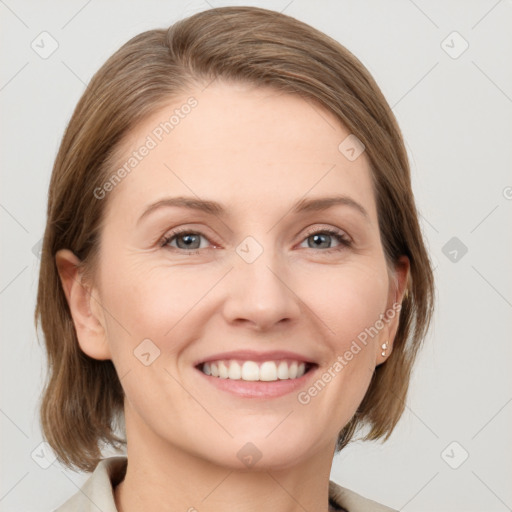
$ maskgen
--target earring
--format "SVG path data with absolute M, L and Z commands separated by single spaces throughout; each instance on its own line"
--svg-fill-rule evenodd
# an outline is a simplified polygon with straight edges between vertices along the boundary
M 388 348 L 388 342 L 385 342 L 385 343 L 381 345 L 382 351 L 381 355 L 384 356 L 386 355 L 386 351 Z

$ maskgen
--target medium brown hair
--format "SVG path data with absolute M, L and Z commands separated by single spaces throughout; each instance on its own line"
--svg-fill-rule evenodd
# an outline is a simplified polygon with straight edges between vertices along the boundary
M 339 433 L 336 451 L 342 450 L 360 427 L 367 427 L 366 439 L 388 438 L 404 411 L 411 370 L 418 350 L 427 332 L 433 311 L 434 295 L 433 273 L 420 228 L 411 185 L 409 165 L 401 133 L 391 109 L 371 75 L 359 60 L 338 42 L 306 24 L 284 14 L 256 7 L 224 7 L 204 11 L 179 21 L 167 29 L 150 30 L 133 37 L 108 59 L 93 77 L 77 105 L 66 129 L 54 165 L 49 188 L 46 230 L 44 234 L 35 318 L 44 332 L 48 371 L 40 409 L 40 418 L 43 434 L 62 464 L 91 472 L 102 457 L 100 443 L 120 448 L 126 441 L 116 435 L 117 426 L 123 419 L 124 392 L 112 361 L 94 360 L 81 351 L 70 312 L 57 270 L 55 256 L 59 249 L 70 249 L 80 258 L 86 272 L 93 274 L 107 199 L 99 200 L 94 193 L 112 173 L 116 154 L 130 130 L 173 98 L 181 96 L 198 84 L 205 86 L 216 79 L 271 87 L 281 92 L 298 95 L 327 109 L 364 144 L 366 156 L 370 162 L 382 243 L 388 265 L 392 268 L 402 254 L 408 256 L 411 263 L 407 294 L 403 301 L 393 350 L 387 361 L 376 368 L 367 393 L 352 419 Z

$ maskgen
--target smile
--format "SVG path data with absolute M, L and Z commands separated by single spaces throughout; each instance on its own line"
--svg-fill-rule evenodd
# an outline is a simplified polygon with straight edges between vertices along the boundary
M 271 399 L 298 392 L 306 387 L 308 381 L 313 378 L 319 366 L 315 363 L 294 360 L 264 361 L 258 362 L 247 360 L 216 360 L 199 364 L 195 368 L 207 384 L 212 385 L 219 390 L 242 399 Z
M 210 361 L 202 364 L 200 368 L 203 373 L 207 375 L 224 379 L 248 381 L 259 381 L 270 382 L 280 380 L 297 379 L 303 376 L 313 365 L 302 361 L 286 360 L 257 362 L 248 360 L 244 361 L 231 359 L 227 360 Z

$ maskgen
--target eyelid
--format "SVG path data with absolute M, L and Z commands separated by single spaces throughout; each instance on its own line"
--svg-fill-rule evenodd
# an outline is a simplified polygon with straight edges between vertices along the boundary
M 165 247 L 170 241 L 182 234 L 192 234 L 200 236 L 207 240 L 211 244 L 209 245 L 218 246 L 213 237 L 206 235 L 202 228 L 198 229 L 187 227 L 177 227 L 166 232 L 163 236 L 159 238 L 158 243 L 161 247 Z M 189 249 L 191 250 L 176 248 L 171 248 L 177 251 L 192 252 L 198 252 L 206 249 Z
M 306 237 L 310 236 L 317 233 L 324 232 L 329 232 L 334 233 L 345 238 L 348 242 L 353 243 L 353 239 L 345 230 L 329 225 L 319 225 L 317 224 L 312 227 L 306 228 Z
M 330 253 L 339 251 L 351 247 L 354 242 L 351 236 L 345 230 L 329 225 L 321 225 L 315 224 L 307 228 L 299 243 L 301 243 L 312 235 L 323 233 L 338 238 L 339 246 L 323 249 L 317 249 L 321 253 Z M 197 229 L 186 226 L 182 226 L 170 230 L 159 239 L 158 243 L 160 247 L 164 247 L 181 234 L 193 234 L 204 238 L 213 246 L 219 246 L 213 238 L 204 233 L 203 228 Z M 209 247 L 198 249 L 184 249 L 172 247 L 171 250 L 184 254 L 197 254 L 202 251 L 212 249 Z M 313 250 L 317 250 L 314 248 L 307 248 Z

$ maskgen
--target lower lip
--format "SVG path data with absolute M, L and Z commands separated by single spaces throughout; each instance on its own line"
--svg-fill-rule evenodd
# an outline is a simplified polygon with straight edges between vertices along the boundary
M 252 381 L 234 380 L 206 375 L 200 369 L 196 369 L 209 383 L 221 390 L 243 398 L 260 398 L 264 399 L 280 397 L 293 392 L 304 386 L 305 384 L 317 370 L 318 366 L 313 366 L 311 369 L 299 378 L 273 381 Z

